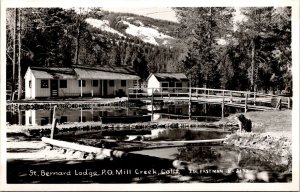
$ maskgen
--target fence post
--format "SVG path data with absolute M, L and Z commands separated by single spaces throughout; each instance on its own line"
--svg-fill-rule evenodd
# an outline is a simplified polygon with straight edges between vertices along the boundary
M 281 98 L 279 98 L 276 105 L 276 109 L 281 110 Z
M 189 88 L 189 120 L 191 120 L 191 85 Z
M 138 97 L 138 93 L 139 89 L 137 89 L 135 90 L 136 100 Z
M 129 100 L 130 88 L 129 90 L 128 88 L 127 97 L 127 106 L 128 108 Z
M 289 96 L 288 98 L 288 109 L 292 108 L 291 107 L 291 103 L 290 100 L 291 100 Z
M 225 92 L 223 89 L 223 93 L 222 96 L 223 94 L 222 101 L 222 120 L 224 117 L 224 104 L 225 100 L 224 102 L 225 98 Z
M 154 118 L 153 119 L 154 111 L 154 88 L 152 88 L 152 95 L 151 99 L 152 109 L 151 111 L 152 115 L 151 113 L 152 118 L 152 122 Z
M 51 133 L 50 138 L 53 139 L 54 137 L 54 133 L 56 128 L 57 120 L 55 114 L 56 109 L 56 105 L 55 104 L 53 111 L 53 117 L 52 122 Z
M 256 105 L 256 92 L 254 90 L 254 105 Z
M 246 114 L 247 110 L 247 103 L 248 97 L 248 93 L 245 93 L 245 107 L 244 111 Z

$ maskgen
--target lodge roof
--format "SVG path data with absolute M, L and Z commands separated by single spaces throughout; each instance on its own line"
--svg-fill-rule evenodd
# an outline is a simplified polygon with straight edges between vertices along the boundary
M 89 69 L 92 70 L 96 70 L 108 72 L 120 73 L 127 74 L 131 74 L 136 75 L 134 70 L 133 69 L 133 68 L 125 66 L 101 66 L 97 65 L 93 66 L 75 65 L 71 66 L 74 68 L 86 69 L 89 70 Z
M 109 80 L 118 79 L 133 79 L 131 80 L 137 79 L 141 79 L 135 73 L 132 69 L 123 67 L 115 67 L 117 68 L 107 66 L 103 67 L 95 66 L 96 67 L 81 66 L 77 65 L 69 68 L 63 67 L 52 67 L 48 68 L 44 67 L 31 67 L 31 70 L 35 78 L 56 79 L 105 79 Z
M 185 74 L 183 73 L 154 73 L 150 75 L 147 80 L 148 80 L 151 75 L 154 75 L 157 79 L 159 81 L 187 81 L 189 80 Z
M 52 67 L 48 68 L 36 67 L 31 67 L 31 70 L 35 78 L 55 79 L 74 79 L 76 78 L 75 73 L 72 68 L 64 68 Z
M 115 79 L 122 80 L 136 80 L 140 79 L 139 76 L 136 75 L 112 72 L 98 70 L 92 69 L 75 68 L 74 70 L 77 75 L 78 79 L 98 79 L 113 80 L 117 80 Z

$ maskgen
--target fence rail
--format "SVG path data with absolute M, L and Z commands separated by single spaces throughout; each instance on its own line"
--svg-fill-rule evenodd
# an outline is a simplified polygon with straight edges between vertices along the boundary
M 291 99 L 292 98 L 278 95 L 266 94 L 256 92 L 244 91 L 240 91 L 220 89 L 203 88 L 189 87 L 163 87 L 159 88 L 128 88 L 128 100 L 151 100 L 152 104 L 155 100 L 170 101 L 174 101 L 178 100 L 189 101 L 189 107 L 191 102 L 205 103 L 220 104 L 222 105 L 222 118 L 224 115 L 224 106 L 230 106 L 240 108 L 244 108 L 245 113 L 248 109 L 257 110 L 274 110 L 279 109 L 282 107 L 291 108 Z

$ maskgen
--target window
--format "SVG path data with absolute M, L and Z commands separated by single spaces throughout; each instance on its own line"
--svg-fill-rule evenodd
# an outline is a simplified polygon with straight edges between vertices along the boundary
M 49 118 L 47 117 L 42 117 L 41 120 L 41 125 L 45 125 L 49 124 Z
M 99 121 L 99 117 L 97 116 L 93 116 L 93 121 L 95 122 Z
M 32 82 L 33 81 L 29 80 L 29 88 L 33 87 L 32 86 Z
M 67 88 L 67 80 L 60 80 L 60 88 Z
M 85 87 L 86 83 L 85 80 L 80 80 L 78 80 L 78 84 L 80 88 L 81 86 L 81 81 L 82 81 L 82 87 Z
M 174 92 L 175 92 L 174 86 L 175 88 L 175 82 L 171 82 L 173 81 L 169 82 L 169 88 L 173 88 L 168 90 L 171 92 L 171 91 Z
M 169 85 L 169 87 L 173 88 L 174 86 L 175 88 L 175 83 L 174 82 L 170 82 Z
M 108 116 L 108 112 L 106 111 L 102 111 L 101 114 L 102 112 L 101 117 L 103 117 Z
M 169 105 L 169 113 L 174 114 L 175 112 L 175 105 Z
M 176 84 L 176 88 L 177 87 L 181 88 L 182 87 L 182 83 L 181 82 L 177 82 Z
M 121 80 L 121 87 L 126 87 L 126 80 Z
M 61 124 L 67 122 L 67 116 L 61 116 L 60 122 Z
M 48 88 L 49 87 L 49 83 L 48 80 L 41 80 L 41 88 Z
M 133 83 L 133 87 L 138 87 L 138 80 L 134 80 Z
M 177 90 L 182 90 L 182 83 L 181 82 L 177 82 L 176 85 Z
M 175 112 L 176 111 L 175 113 L 178 114 L 182 114 L 182 108 L 176 108 Z
M 169 84 L 167 83 L 169 82 L 164 82 L 166 83 L 161 83 L 161 85 L 163 89 L 161 90 L 165 91 L 168 91 Z
M 109 85 L 110 87 L 114 87 L 114 80 L 109 80 Z
M 93 82 L 93 87 L 98 87 L 98 82 L 100 81 L 96 80 L 91 81 Z
M 169 87 L 169 84 L 167 82 L 165 83 L 160 84 L 163 86 L 161 87 Z

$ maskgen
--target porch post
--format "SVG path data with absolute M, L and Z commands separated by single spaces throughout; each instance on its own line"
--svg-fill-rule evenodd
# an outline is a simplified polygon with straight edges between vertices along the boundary
M 91 80 L 91 87 L 92 91 L 91 94 L 93 98 L 93 80 Z
M 94 121 L 93 108 L 93 104 L 92 107 L 92 121 Z
M 81 112 L 80 121 L 82 124 L 82 109 L 81 107 Z
M 81 98 L 82 96 L 82 80 L 80 80 L 81 84 Z
M 103 97 L 103 88 L 104 82 L 103 84 L 104 80 L 102 78 L 101 83 L 101 97 Z

